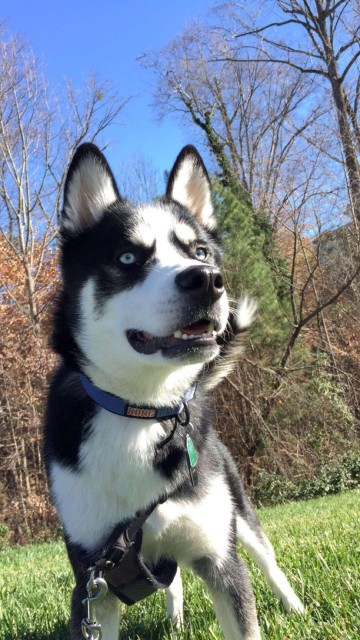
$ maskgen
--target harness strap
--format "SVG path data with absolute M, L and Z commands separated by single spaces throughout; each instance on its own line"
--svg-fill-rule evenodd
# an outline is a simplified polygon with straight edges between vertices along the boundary
M 127 523 L 120 523 L 115 527 L 104 546 L 89 554 L 78 552 L 78 559 L 86 568 L 90 566 L 95 568 L 97 573 L 102 571 L 111 591 L 127 605 L 131 605 L 147 597 L 159 589 L 163 589 L 169 586 L 174 579 L 177 569 L 177 564 L 174 560 L 166 558 L 160 558 L 156 565 L 147 566 L 141 554 L 142 538 L 142 527 L 157 505 L 165 502 L 166 497 L 160 501 L 137 513 L 134 519 Z
M 104 577 L 107 582 L 110 589 L 121 601 L 128 605 L 131 605 L 150 596 L 158 590 L 167 588 L 172 582 L 175 576 L 177 569 L 177 564 L 174 560 L 163 557 L 154 565 L 150 565 L 146 564 L 140 552 L 142 540 L 142 531 L 140 530 L 134 545 L 129 550 L 119 563 L 112 568 L 104 571 Z

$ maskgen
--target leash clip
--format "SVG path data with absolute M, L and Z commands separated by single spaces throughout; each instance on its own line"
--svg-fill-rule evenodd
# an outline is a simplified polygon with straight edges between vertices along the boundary
M 90 577 L 86 587 L 88 595 L 82 602 L 83 605 L 87 605 L 87 618 L 82 619 L 81 628 L 83 637 L 87 640 L 102 640 L 102 632 L 101 625 L 98 621 L 95 614 L 95 605 L 101 602 L 106 596 L 108 589 L 108 585 L 102 576 L 102 572 L 99 572 L 99 576 L 95 579 L 95 567 L 89 568 L 90 573 Z M 97 592 L 93 595 L 95 589 Z

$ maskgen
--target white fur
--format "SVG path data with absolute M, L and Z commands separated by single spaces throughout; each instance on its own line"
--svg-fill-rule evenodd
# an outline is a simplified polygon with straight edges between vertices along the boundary
M 219 592 L 211 591 L 210 593 L 213 603 L 215 612 L 226 640 L 261 640 L 260 630 L 256 620 L 254 621 L 253 628 L 254 632 L 245 636 L 242 634 L 239 635 L 239 625 L 234 615 L 232 606 L 225 594 Z
M 154 232 L 149 223 L 145 221 L 140 221 L 135 227 L 131 235 L 131 238 L 134 243 L 147 247 L 151 247 L 155 241 L 155 237 Z
M 212 204 L 211 196 L 211 192 L 207 178 L 201 166 L 197 163 L 195 158 L 191 154 L 184 157 L 177 171 L 170 195 L 175 200 L 187 208 L 198 218 L 201 223 L 210 228 L 216 227 L 216 221 Z
M 104 600 L 99 604 L 95 608 L 96 617 L 101 624 L 102 638 L 104 640 L 118 640 L 119 635 L 120 613 L 119 601 L 117 597 L 109 591 Z
M 52 493 L 62 521 L 71 540 L 91 551 L 105 541 L 115 525 L 154 501 L 172 486 L 152 466 L 154 446 L 165 433 L 161 424 L 121 417 L 101 409 L 93 421 L 89 437 L 82 445 L 80 451 L 80 469 L 77 473 L 54 462 L 51 467 Z M 156 508 L 144 525 L 142 552 L 146 559 L 155 561 L 163 554 L 173 556 L 179 563 L 188 565 L 197 558 L 210 554 L 220 567 L 226 556 L 232 511 L 232 501 L 226 484 L 222 476 L 214 476 L 203 496 L 198 502 L 184 499 L 167 501 Z M 95 610 L 102 627 L 104 640 L 116 640 L 119 626 L 119 610 L 117 601 L 110 593 L 104 602 Z M 167 612 L 178 628 L 183 624 L 181 576 L 179 570 L 174 581 L 167 591 Z
M 273 549 L 269 541 L 263 533 L 263 542 L 259 538 L 243 518 L 237 515 L 237 535 L 238 539 L 262 571 L 270 587 L 279 600 L 283 603 L 285 609 L 289 614 L 291 610 L 301 613 L 304 611 L 303 605 L 292 589 L 285 575 L 278 567 Z
M 185 244 L 189 244 L 196 241 L 196 234 L 194 229 L 185 223 L 183 222 L 177 222 L 175 229 L 175 234 L 179 241 Z
M 180 568 L 178 567 L 175 577 L 173 581 L 170 586 L 166 589 L 167 611 L 167 617 L 171 619 L 177 628 L 180 629 L 183 627 L 183 594 L 182 581 L 181 577 Z
M 62 222 L 63 226 L 71 230 L 78 231 L 87 226 L 91 226 L 97 222 L 101 217 L 105 209 L 117 200 L 117 196 L 110 176 L 101 163 L 97 160 L 95 156 L 89 154 L 82 161 L 71 176 L 67 191 L 67 198 L 65 208 L 65 212 L 68 217 L 63 217 Z
M 51 471 L 52 490 L 56 506 L 71 540 L 91 550 L 100 545 L 118 522 L 134 516 L 135 512 L 148 506 L 171 488 L 171 483 L 153 468 L 154 448 L 166 434 L 161 423 L 118 416 L 101 409 L 91 423 L 91 432 L 80 448 L 80 471 L 73 471 L 56 462 L 52 464 Z M 222 477 L 214 476 L 205 495 L 197 502 L 185 500 L 168 500 L 156 508 L 144 525 L 143 554 L 150 558 L 157 558 L 164 553 L 170 553 L 183 564 L 188 564 L 206 550 L 220 561 L 225 557 L 228 543 L 227 537 L 230 525 L 232 506 L 227 485 Z
M 167 490 L 171 490 L 171 483 L 167 481 L 154 469 L 152 464 L 154 447 L 165 434 L 163 426 L 158 423 L 121 417 L 100 409 L 92 423 L 90 434 L 80 448 L 80 469 L 76 472 L 54 462 L 51 467 L 52 494 L 62 521 L 72 541 L 81 545 L 90 552 L 106 540 L 115 525 L 156 500 Z M 195 502 L 187 499 L 169 500 L 157 506 L 144 525 L 142 552 L 146 559 L 155 561 L 163 554 L 173 556 L 179 563 L 189 565 L 194 559 L 210 554 L 216 564 L 221 565 L 227 554 L 229 533 L 233 507 L 227 484 L 221 476 L 214 476 L 202 498 Z M 118 607 L 115 598 L 109 595 L 96 612 L 103 629 L 103 640 L 113 640 L 117 638 L 119 620 Z M 167 591 L 167 602 L 168 614 L 179 628 L 183 623 L 181 574 L 178 572 L 175 580 Z
M 235 318 L 236 323 L 238 330 L 243 330 L 249 328 L 253 322 L 257 309 L 257 302 L 255 299 L 245 296 L 239 299 L 236 311 Z
M 107 391 L 124 397 L 129 401 L 157 406 L 177 403 L 198 375 L 203 363 L 198 361 L 185 364 L 164 357 L 161 352 L 151 355 L 138 354 L 127 341 L 126 331 L 130 329 L 142 330 L 158 336 L 171 335 L 179 326 L 179 306 L 182 294 L 176 286 L 175 279 L 176 275 L 187 267 L 200 264 L 198 260 L 184 257 L 171 241 L 171 236 L 176 227 L 176 221 L 170 214 L 168 209 L 157 206 L 147 206 L 138 210 L 139 225 L 147 224 L 156 238 L 156 263 L 143 282 L 108 299 L 98 314 L 93 281 L 90 278 L 83 288 L 80 301 L 81 311 L 81 323 L 77 337 L 78 342 L 91 363 L 86 368 L 86 373 L 96 385 Z M 226 294 L 222 294 L 221 303 L 220 333 L 225 329 L 228 315 L 228 302 Z
M 158 558 L 163 554 L 169 554 L 174 556 L 181 565 L 190 565 L 195 559 L 208 555 L 212 556 L 216 564 L 221 565 L 226 556 L 229 542 L 228 538 L 232 513 L 232 503 L 227 484 L 221 476 L 213 477 L 203 498 L 196 501 L 183 499 L 179 500 L 169 500 L 158 506 L 148 519 L 143 527 L 144 537 L 142 550 L 145 557 Z
M 73 542 L 83 545 L 86 549 L 91 550 L 96 547 L 109 536 L 114 526 L 120 521 L 133 516 L 136 511 L 147 506 L 161 495 L 165 489 L 165 482 L 161 475 L 154 470 L 152 464 L 155 446 L 165 435 L 164 429 L 160 423 L 117 416 L 101 408 L 92 422 L 90 435 L 80 447 L 80 472 L 73 471 L 57 463 L 53 463 L 51 470 L 52 489 L 55 502 L 67 531 Z
M 228 348 L 226 357 L 218 361 L 216 366 L 205 382 L 205 387 L 208 391 L 214 389 L 223 379 L 228 377 L 233 371 L 237 365 L 244 350 L 244 347 L 241 341 L 238 339 L 232 342 Z M 243 331 L 250 327 L 254 319 L 257 307 L 256 300 L 245 296 L 239 299 L 234 315 L 235 327 L 238 331 Z
M 139 208 L 140 212 L 140 219 L 138 223 L 135 227 L 131 235 L 132 241 L 146 247 L 151 247 L 155 241 L 159 242 L 159 236 L 154 235 L 159 229 L 158 221 L 156 217 L 160 211 L 160 220 L 163 221 L 165 209 L 158 205 L 157 207 L 150 205 Z M 166 230 L 173 226 L 173 230 L 178 240 L 184 244 L 190 244 L 196 240 L 196 233 L 194 229 L 184 222 L 175 221 L 169 212 L 167 212 L 168 222 L 172 224 L 166 224 Z

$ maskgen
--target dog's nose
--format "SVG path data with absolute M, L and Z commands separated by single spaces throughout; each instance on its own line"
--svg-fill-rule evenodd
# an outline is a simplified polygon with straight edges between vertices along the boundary
M 209 298 L 213 300 L 220 298 L 224 291 L 223 277 L 220 271 L 209 265 L 199 265 L 190 267 L 181 272 L 176 276 L 175 281 L 181 292 L 189 294 L 193 299 L 202 299 Z

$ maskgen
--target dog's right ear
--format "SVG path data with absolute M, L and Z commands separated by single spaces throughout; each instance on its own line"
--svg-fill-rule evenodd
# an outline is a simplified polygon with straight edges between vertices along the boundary
M 92 226 L 98 222 L 107 208 L 116 201 L 121 199 L 111 170 L 105 158 L 98 148 L 93 143 L 83 143 L 77 150 L 70 165 L 65 182 L 64 193 L 64 201 L 61 222 L 62 229 L 67 232 L 78 233 Z

